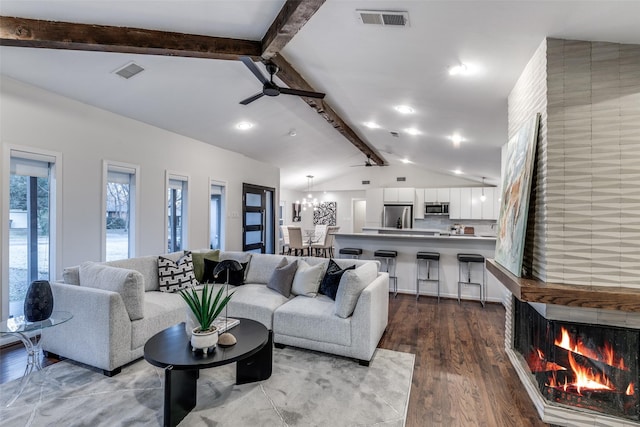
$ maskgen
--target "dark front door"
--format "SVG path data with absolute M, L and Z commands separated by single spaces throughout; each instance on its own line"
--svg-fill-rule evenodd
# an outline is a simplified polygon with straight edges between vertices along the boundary
M 274 229 L 274 218 L 275 214 L 273 201 L 274 189 L 245 183 L 243 186 L 243 251 L 262 253 L 273 253 Z

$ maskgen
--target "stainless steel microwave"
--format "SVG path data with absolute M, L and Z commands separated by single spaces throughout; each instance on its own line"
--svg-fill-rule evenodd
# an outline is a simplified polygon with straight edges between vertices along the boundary
M 449 215 L 449 203 L 425 203 L 425 215 Z

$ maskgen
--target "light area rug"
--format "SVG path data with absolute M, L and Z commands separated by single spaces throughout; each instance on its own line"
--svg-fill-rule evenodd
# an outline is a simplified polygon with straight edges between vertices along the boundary
M 274 349 L 273 372 L 269 380 L 235 386 L 235 364 L 200 371 L 196 408 L 181 422 L 180 426 L 234 427 L 245 426 L 369 426 L 402 427 L 405 423 L 415 355 L 378 348 L 369 367 L 363 367 L 353 360 L 310 351 L 287 347 L 283 349 Z M 22 395 L 9 408 L 5 405 L 19 388 L 19 379 L 0 386 L 0 423 L 3 427 L 24 426 L 163 426 L 164 371 L 142 359 L 123 368 L 121 373 L 110 378 L 78 364 L 64 361 L 50 366 L 34 374 Z

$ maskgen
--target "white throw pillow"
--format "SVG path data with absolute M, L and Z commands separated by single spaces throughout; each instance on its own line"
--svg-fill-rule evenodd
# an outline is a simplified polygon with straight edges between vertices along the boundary
M 334 313 L 339 317 L 346 318 L 352 315 L 358 300 L 361 293 L 369 284 L 375 280 L 378 274 L 376 263 L 366 263 L 355 269 L 346 271 L 342 276 L 340 282 L 336 296 L 334 309 Z
M 324 264 L 318 264 L 314 266 L 311 266 L 303 260 L 299 260 L 298 265 L 293 282 L 291 290 L 291 293 L 295 295 L 301 295 L 309 297 L 313 297 L 317 296 L 319 286 L 324 274 Z
M 144 318 L 144 277 L 140 272 L 133 270 L 108 266 L 92 262 L 85 262 L 79 266 L 79 274 L 80 286 L 90 287 L 120 293 L 131 321 Z

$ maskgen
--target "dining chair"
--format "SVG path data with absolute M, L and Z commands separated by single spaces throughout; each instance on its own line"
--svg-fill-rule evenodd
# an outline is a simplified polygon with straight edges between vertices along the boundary
M 295 226 L 288 226 L 289 246 L 290 250 L 294 250 L 294 255 L 298 256 L 298 251 L 300 251 L 300 255 L 304 255 L 305 249 L 308 249 L 308 245 L 305 244 L 303 240 L 301 227 Z
M 325 224 L 316 224 L 315 227 L 314 243 L 320 243 L 324 241 L 328 226 Z
M 292 253 L 291 252 L 291 250 L 289 240 L 289 236 L 288 227 L 284 225 L 280 226 L 283 238 L 283 242 L 282 253 L 283 255 Z
M 311 247 L 314 251 L 314 253 L 319 254 L 322 250 L 322 256 L 326 257 L 328 250 L 329 257 L 333 257 L 333 247 L 335 239 L 335 233 L 341 228 L 337 226 L 327 226 L 326 231 L 323 241 L 316 244 L 312 244 Z

